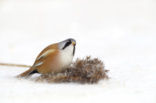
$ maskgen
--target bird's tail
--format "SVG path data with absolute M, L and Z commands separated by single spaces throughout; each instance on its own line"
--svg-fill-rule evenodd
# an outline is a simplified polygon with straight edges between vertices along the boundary
M 30 69 L 18 75 L 17 77 L 28 77 L 35 73 L 38 73 L 36 69 L 34 71 L 34 68 L 30 68 Z

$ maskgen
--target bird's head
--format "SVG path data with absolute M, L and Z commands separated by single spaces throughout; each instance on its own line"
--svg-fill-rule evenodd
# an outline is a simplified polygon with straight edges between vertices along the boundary
M 71 38 L 67 39 L 58 43 L 58 46 L 61 51 L 64 51 L 71 52 L 74 56 L 75 52 L 76 40 L 75 40 Z

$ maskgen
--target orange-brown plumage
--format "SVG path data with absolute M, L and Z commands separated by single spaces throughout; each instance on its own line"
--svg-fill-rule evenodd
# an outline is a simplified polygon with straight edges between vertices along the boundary
M 36 69 L 37 67 L 38 72 L 44 74 L 50 73 L 52 69 L 57 68 L 54 66 L 57 66 L 57 61 L 58 63 L 57 57 L 59 53 L 57 44 L 52 44 L 54 45 L 51 45 L 46 48 L 41 52 L 37 58 L 41 57 L 40 56 L 49 50 L 50 51 L 51 50 L 54 52 L 51 52 L 45 56 L 40 58 L 38 61 L 36 58 L 35 64 L 34 62 L 34 66 L 39 63 L 42 62 L 43 62 L 43 64 L 35 67 Z
M 58 43 L 57 43 L 50 45 L 43 50 L 41 52 L 37 57 L 34 63 L 31 68 L 18 76 L 19 77 L 26 77 L 34 73 L 39 73 L 44 74 L 55 73 L 59 72 L 63 69 L 65 68 L 64 65 L 64 63 L 65 63 L 65 66 L 68 65 L 66 62 L 63 62 L 61 61 L 65 61 L 67 60 L 62 60 L 62 55 L 66 55 L 70 57 L 70 53 L 73 48 L 74 51 L 75 47 L 74 49 L 75 43 L 74 45 L 68 46 L 68 48 L 66 46 L 65 50 L 61 48 L 63 48 L 68 42 L 67 41 L 72 41 L 73 45 L 73 42 L 75 42 L 75 41 L 71 39 L 68 39 L 62 42 Z M 66 54 L 66 48 L 67 48 L 68 51 L 69 46 L 71 49 L 72 48 L 69 53 Z M 70 62 L 69 63 L 70 65 Z

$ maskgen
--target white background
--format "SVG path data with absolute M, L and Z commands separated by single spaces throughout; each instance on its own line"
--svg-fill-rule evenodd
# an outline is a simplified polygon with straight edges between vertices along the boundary
M 105 63 L 106 69 L 110 69 L 109 75 L 111 78 L 107 81 L 100 81 L 100 83 L 92 85 L 85 85 L 69 83 L 65 84 L 57 84 L 37 83 L 27 80 L 19 80 L 14 77 L 29 68 L 4 67 L 0 66 L 0 103 L 49 103 L 93 103 L 97 102 L 106 103 L 156 103 L 156 36 L 156 0 L 0 0 L 0 62 L 4 62 L 26 64 L 32 65 L 39 52 L 49 44 L 61 41 L 68 38 L 75 38 L 77 42 L 76 53 L 74 60 L 78 57 L 82 58 L 88 55 L 94 57 L 98 57 Z

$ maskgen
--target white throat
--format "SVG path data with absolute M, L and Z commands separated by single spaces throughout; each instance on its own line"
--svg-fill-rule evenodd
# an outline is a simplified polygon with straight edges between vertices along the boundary
M 60 51 L 60 61 L 62 65 L 62 67 L 60 68 L 65 68 L 69 66 L 72 62 L 73 58 L 73 49 L 74 49 L 73 45 L 71 45 L 69 46 L 63 50 Z

